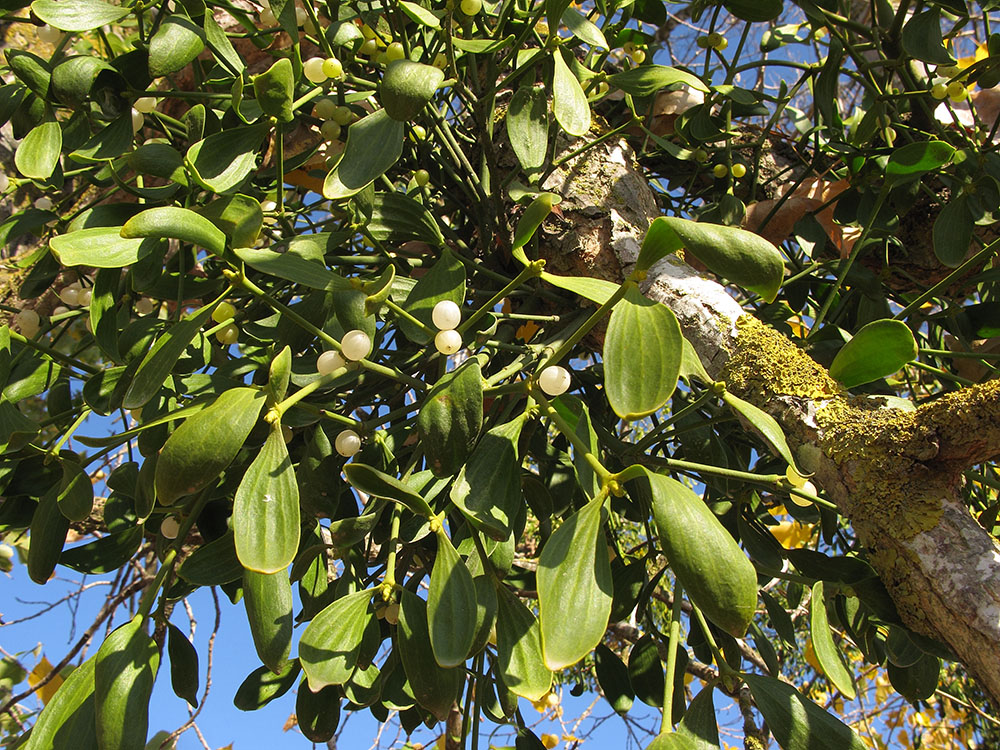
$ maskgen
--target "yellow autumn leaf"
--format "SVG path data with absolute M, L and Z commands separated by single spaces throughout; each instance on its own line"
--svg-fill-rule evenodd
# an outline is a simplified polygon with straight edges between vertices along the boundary
M 815 524 L 802 524 L 797 521 L 783 521 L 776 525 L 768 527 L 772 534 L 781 545 L 786 549 L 792 549 L 800 547 L 811 538 Z
M 517 338 L 527 343 L 529 342 L 540 329 L 538 325 L 532 321 L 525 321 L 517 330 L 516 334 Z
M 53 670 L 53 666 L 44 655 L 27 677 L 29 686 L 33 688 L 49 675 Z M 44 704 L 48 702 L 63 683 L 63 679 L 58 673 L 54 677 L 36 692 Z

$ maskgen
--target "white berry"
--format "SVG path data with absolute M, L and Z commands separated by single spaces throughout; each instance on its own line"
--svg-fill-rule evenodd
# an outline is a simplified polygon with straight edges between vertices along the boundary
M 132 128 L 134 133 L 141 131 L 144 125 L 144 114 L 134 108 L 131 110 Z
M 802 488 L 807 483 L 807 479 L 799 474 L 790 464 L 786 470 L 785 476 L 790 485 L 797 488 Z
M 372 346 L 371 338 L 363 331 L 355 329 L 345 334 L 341 342 L 341 352 L 344 358 L 351 361 L 356 361 L 364 358 L 370 353 Z
M 263 8 L 259 14 L 259 19 L 263 27 L 272 28 L 277 26 L 277 20 L 270 8 Z
M 83 289 L 78 291 L 77 304 L 81 306 L 86 307 L 90 305 L 92 298 L 92 291 L 89 289 Z
M 60 30 L 47 25 L 37 28 L 36 33 L 40 41 L 53 45 L 59 42 L 63 36 L 63 32 Z
M 154 307 L 153 301 L 150 298 L 142 297 L 135 301 L 133 306 L 137 315 L 147 315 L 153 311 Z
M 133 104 L 133 108 L 138 112 L 143 113 L 150 113 L 156 108 L 156 100 L 153 96 L 139 97 Z
M 47 196 L 43 196 L 35 200 L 33 204 L 35 208 L 39 210 L 46 211 L 51 210 L 54 204 L 52 200 Z
M 337 109 L 337 105 L 335 101 L 329 98 L 324 98 L 317 101 L 313 110 L 313 115 L 318 118 L 324 120 L 331 120 Z
M 456 354 L 462 346 L 462 337 L 456 330 L 442 330 L 437 333 L 434 341 L 437 351 L 444 355 Z
M 546 367 L 542 370 L 539 376 L 538 381 L 539 386 L 544 393 L 550 396 L 558 396 L 566 392 L 570 385 L 571 380 L 570 373 L 563 367 L 556 365 Z
M 70 311 L 67 307 L 62 305 L 58 305 L 52 310 L 51 317 L 56 317 L 64 314 Z
M 29 338 L 34 336 L 38 331 L 40 327 L 40 320 L 39 316 L 34 310 L 26 309 L 17 313 L 14 318 L 18 328 L 22 335 Z
M 349 429 L 345 429 L 336 436 L 335 443 L 335 448 L 339 455 L 349 458 L 357 454 L 360 449 L 361 443 L 361 437 L 353 430 Z
M 176 517 L 172 516 L 167 516 L 162 520 L 160 527 L 160 532 L 162 536 L 168 539 L 175 539 L 178 534 L 180 525 Z
M 326 375 L 344 366 L 346 362 L 339 352 L 331 350 L 322 353 L 317 360 L 317 370 L 320 375 Z
M 58 297 L 68 306 L 78 305 L 79 290 L 72 286 L 68 286 L 59 291 Z
M 454 302 L 450 300 L 440 300 L 434 307 L 432 311 L 432 320 L 434 324 L 439 330 L 444 331 L 454 329 L 458 326 L 461 321 L 461 311 L 458 305 Z
M 303 72 L 305 76 L 310 82 L 318 84 L 326 81 L 328 77 L 323 68 L 324 59 L 319 57 L 312 57 L 303 62 Z

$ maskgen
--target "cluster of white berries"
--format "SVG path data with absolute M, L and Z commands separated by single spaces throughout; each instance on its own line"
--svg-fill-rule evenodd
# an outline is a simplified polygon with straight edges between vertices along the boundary
M 461 321 L 461 310 L 455 302 L 448 300 L 442 300 L 435 305 L 432 311 L 432 321 L 439 330 L 434 339 L 436 350 L 445 356 L 455 354 L 462 346 L 462 336 L 456 329 Z
M 52 312 L 53 316 L 61 315 L 69 311 L 69 307 L 85 307 L 89 306 L 92 298 L 92 290 L 83 287 L 79 282 L 73 282 L 59 291 L 58 295 L 63 304 L 54 308 Z
M 343 79 L 344 71 L 342 63 L 335 57 L 325 58 L 317 57 L 313 57 L 303 61 L 303 73 L 308 80 L 315 84 L 321 84 L 330 79 L 337 80 Z

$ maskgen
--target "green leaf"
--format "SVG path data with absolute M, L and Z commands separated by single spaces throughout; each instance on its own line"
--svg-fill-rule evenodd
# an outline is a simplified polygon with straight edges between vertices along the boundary
M 27 417 L 13 404 L 9 402 L 6 398 L 0 397 L 0 452 L 16 452 L 29 443 L 39 433 L 39 427 L 35 422 Z
M 363 589 L 339 598 L 316 615 L 302 634 L 299 644 L 299 657 L 308 679 L 310 690 L 317 691 L 328 685 L 341 685 L 348 681 L 356 666 L 365 628 L 374 615 L 370 606 L 373 590 Z
M 130 8 L 106 3 L 99 0 L 63 0 L 59 3 L 55 0 L 36 0 L 31 5 L 32 12 L 45 23 L 55 28 L 69 32 L 80 32 L 89 31 L 107 25 L 115 24 L 131 12 Z
M 131 115 L 127 113 L 115 119 L 108 125 L 100 130 L 82 146 L 69 154 L 70 158 L 76 161 L 89 164 L 105 162 L 119 157 L 131 148 L 134 138 L 131 119 Z
M 533 701 L 539 700 L 550 690 L 553 673 L 546 667 L 542 651 L 540 626 L 537 619 L 518 597 L 502 585 L 497 585 L 498 604 L 496 628 L 497 636 L 497 665 L 506 686 L 515 694 Z
M 646 750 L 696 750 L 690 739 L 685 735 L 675 732 L 662 732 L 656 736 L 650 744 L 646 747 Z
M 627 668 L 620 658 L 609 648 L 602 643 L 597 646 L 594 655 L 597 680 L 602 692 L 614 710 L 620 714 L 627 713 L 633 705 L 635 694 L 630 681 Z
M 44 584 L 51 576 L 60 557 L 71 522 L 60 511 L 57 500 L 58 484 L 40 497 L 31 519 L 30 528 L 30 545 L 28 550 L 27 565 L 29 576 L 35 583 Z
M 28 178 L 44 181 L 52 176 L 57 166 L 62 148 L 63 135 L 60 123 L 53 121 L 47 121 L 35 126 L 24 138 L 17 147 L 14 158 L 15 166 L 21 174 Z
M 353 288 L 348 280 L 329 270 L 323 265 L 305 258 L 292 251 L 281 253 L 262 248 L 236 248 L 234 253 L 249 266 L 257 271 L 313 288 L 329 291 L 341 291 Z
M 270 403 L 277 403 L 283 400 L 286 396 L 291 374 L 292 360 L 291 347 L 286 345 L 272 360 L 269 368 L 267 388 L 267 396 Z
M 253 86 L 257 102 L 263 112 L 276 118 L 281 122 L 291 122 L 294 118 L 293 106 L 295 81 L 292 64 L 290 58 L 279 58 L 267 71 L 253 77 Z
M 106 71 L 110 71 L 110 76 L 119 77 L 113 67 L 98 57 L 86 55 L 78 55 L 65 58 L 54 67 L 51 75 L 50 90 L 64 104 L 74 107 L 82 105 L 90 95 L 94 85 L 99 76 Z M 128 125 L 128 146 L 132 146 L 131 114 L 127 112 L 124 117 Z
M 566 133 L 573 136 L 583 136 L 589 131 L 591 120 L 590 107 L 579 81 L 569 68 L 560 49 L 552 53 L 553 65 L 552 93 L 553 99 L 553 112 L 556 120 Z
M 607 50 L 611 49 L 603 33 L 598 26 L 573 7 L 569 7 L 563 12 L 561 22 L 565 24 L 572 34 L 582 41 L 594 48 Z
M 525 84 L 518 88 L 511 99 L 507 112 L 506 123 L 508 138 L 518 160 L 524 170 L 530 172 L 540 169 L 545 161 L 548 145 L 548 100 L 544 87 Z
M 325 198 L 339 200 L 354 195 L 383 174 L 398 161 L 402 153 L 404 129 L 403 123 L 390 117 L 384 109 L 369 114 L 349 127 L 343 156 L 325 178 L 322 191 Z
M 903 48 L 910 57 L 935 65 L 946 66 L 954 65 L 956 61 L 947 50 L 943 40 L 941 25 L 941 14 L 939 8 L 935 7 L 912 16 L 903 26 L 901 38 Z
M 810 603 L 810 633 L 814 650 L 822 671 L 834 687 L 850 700 L 854 699 L 856 695 L 853 678 L 838 649 L 833 640 L 827 614 L 823 581 L 816 581 L 812 588 L 812 597 Z
M 444 300 L 455 302 L 459 307 L 463 304 L 466 293 L 466 277 L 465 268 L 461 261 L 448 248 L 442 248 L 441 255 L 435 264 L 414 285 L 403 304 L 403 308 L 415 318 L 433 329 L 432 312 L 435 305 Z M 403 317 L 397 322 L 405 336 L 416 344 L 423 345 L 429 343 L 431 339 L 421 328 Z
M 51 79 L 51 69 L 49 61 L 43 59 L 25 50 L 9 49 L 6 52 L 7 61 L 12 73 L 30 89 L 38 98 L 43 100 L 47 98 Z
M 164 76 L 179 71 L 194 60 L 204 49 L 203 31 L 189 19 L 176 13 L 165 19 L 159 27 L 149 43 L 149 73 L 154 77 Z
M 246 570 L 243 577 L 243 598 L 251 633 L 257 653 L 264 665 L 276 674 L 281 672 L 290 653 L 293 623 L 292 617 L 293 597 L 288 573 L 284 570 L 269 574 Z
M 956 151 L 954 147 L 944 141 L 934 140 L 914 142 L 893 150 L 890 155 L 885 171 L 887 180 L 891 184 L 896 184 L 913 179 L 925 173 L 936 170 L 949 162 Z
M 77 266 L 89 266 L 99 268 L 119 268 L 130 265 L 149 253 L 161 243 L 154 239 L 127 239 L 120 236 L 121 227 L 94 227 L 52 237 L 49 242 L 49 247 L 61 265 L 68 267 Z
M 440 29 L 441 27 L 439 18 L 428 10 L 416 3 L 405 0 L 399 0 L 399 6 L 402 11 L 414 21 L 429 28 Z
M 663 702 L 665 682 L 664 668 L 659 656 L 656 639 L 652 634 L 646 633 L 633 645 L 629 653 L 627 667 L 630 681 L 636 696 L 647 705 L 654 707 L 661 707 Z
M 118 532 L 109 534 L 83 545 L 64 550 L 59 559 L 60 564 L 83 573 L 94 574 L 107 573 L 118 569 L 129 561 L 139 548 L 143 539 L 142 527 L 135 526 Z
M 97 653 L 94 677 L 95 687 L 95 715 L 98 743 L 99 747 L 121 749 L 143 747 L 147 740 L 149 703 L 159 663 L 159 650 L 154 640 L 145 632 L 144 616 L 136 615 L 132 620 L 116 629 L 107 636 Z
M 144 210 L 134 216 L 123 225 L 120 231 L 122 237 L 127 239 L 144 238 L 167 239 L 177 239 L 203 248 L 216 255 L 222 255 L 226 241 L 226 235 L 207 218 L 192 210 L 174 206 L 163 206 Z
M 184 165 L 184 158 L 179 151 L 169 144 L 161 143 L 145 143 L 134 150 L 128 157 L 129 166 L 138 174 L 155 176 L 171 180 L 183 185 L 188 185 L 187 175 Z
M 341 690 L 336 686 L 327 686 L 316 692 L 311 691 L 304 679 L 297 692 L 295 709 L 296 725 L 307 739 L 315 743 L 325 743 L 335 735 L 340 719 Z
M 743 678 L 750 690 L 756 704 L 772 734 L 783 750 L 863 750 L 866 746 L 848 726 L 804 696 L 791 685 L 770 677 L 745 673 Z
M 838 351 L 830 367 L 830 375 L 846 387 L 850 388 L 882 378 L 896 372 L 918 356 L 918 347 L 911 331 L 901 320 L 884 319 L 868 323 Z
M 276 674 L 265 666 L 260 667 L 255 670 L 242 682 L 233 699 L 234 704 L 239 710 L 246 711 L 256 710 L 287 693 L 294 685 L 301 670 L 299 659 L 292 659 L 286 662 L 280 673 Z
M 155 484 L 157 501 L 164 505 L 170 505 L 179 498 L 197 492 L 216 480 L 235 457 L 256 421 L 264 402 L 264 393 L 253 388 L 239 387 L 222 392 L 211 405 L 189 418 L 171 434 L 162 448 L 156 465 Z
M 62 469 L 62 477 L 57 486 L 57 493 L 56 498 L 61 513 L 71 521 L 79 522 L 87 519 L 93 509 L 94 495 L 93 486 L 89 477 L 81 465 L 73 461 L 65 460 L 59 462 Z
M 394 192 L 379 192 L 375 194 L 372 206 L 372 215 L 365 229 L 375 240 L 399 244 L 412 239 L 420 240 L 436 247 L 444 245 L 444 240 L 436 220 L 423 204 L 403 194 Z
M 640 270 L 647 270 L 657 261 L 681 248 L 693 254 L 713 272 L 742 287 L 758 294 L 768 302 L 774 302 L 783 280 L 784 262 L 779 251 L 772 243 L 756 234 L 733 227 L 695 222 L 677 217 L 660 217 L 653 221 L 644 239 L 636 266 Z
M 526 419 L 522 416 L 489 430 L 481 439 L 467 462 L 461 469 L 450 491 L 450 499 L 472 524 L 497 541 L 505 541 L 510 534 L 518 511 L 522 502 L 520 479 L 520 466 L 517 444 Z
M 180 577 L 193 584 L 204 586 L 214 586 L 238 580 L 243 574 L 244 570 L 236 554 L 233 532 L 228 531 L 220 537 L 204 544 L 193 551 L 184 561 L 178 570 Z
M 639 66 L 623 72 L 613 74 L 607 77 L 608 83 L 629 94 L 642 97 L 651 96 L 662 89 L 682 84 L 699 91 L 709 93 L 709 88 L 700 78 L 688 72 L 671 67 L 653 64 Z
M 902 668 L 891 663 L 887 664 L 887 672 L 892 686 L 898 693 L 911 702 L 926 701 L 934 694 L 939 682 L 941 667 L 941 658 L 930 654 L 922 654 L 916 663 Z
M 444 375 L 428 392 L 418 414 L 417 421 L 418 432 L 429 468 L 439 477 L 453 475 L 461 469 L 472 451 L 481 429 L 483 416 L 483 384 L 479 361 L 472 358 L 453 371 Z
M 218 193 L 226 193 L 238 187 L 256 167 L 257 152 L 269 131 L 269 126 L 265 123 L 254 125 L 225 129 L 193 144 L 185 154 L 185 162 L 194 180 L 205 189 Z
M 592 455 L 599 456 L 599 445 L 586 403 L 576 396 L 565 394 L 553 400 L 552 404 L 570 426 Z M 601 483 L 594 469 L 588 461 L 583 451 L 574 450 L 573 463 L 578 483 L 588 498 L 595 498 L 600 490 Z
M 429 711 L 439 720 L 444 720 L 459 696 L 465 681 L 465 670 L 457 668 L 443 668 L 437 664 L 431 646 L 425 601 L 406 589 L 401 589 L 399 617 L 396 633 L 396 644 L 406 677 L 414 697 L 419 705 Z
M 427 612 L 430 643 L 436 662 L 442 667 L 455 667 L 464 663 L 476 634 L 476 591 L 470 571 L 461 559 L 444 530 L 440 528 L 437 533 L 438 549 L 431 575 L 427 601 Z
M 124 396 L 122 404 L 124 408 L 133 409 L 142 407 L 158 393 L 164 381 L 181 355 L 199 332 L 202 326 L 210 317 L 215 304 L 202 307 L 177 323 L 161 335 L 146 354 L 138 368 Z
M 257 240 L 263 226 L 263 214 L 259 201 L 255 198 L 240 194 L 236 194 L 214 200 L 206 206 L 197 208 L 197 212 L 208 219 L 229 238 L 233 247 L 251 247 Z
M 711 683 L 704 686 L 692 700 L 688 706 L 681 721 L 677 727 L 677 733 L 685 736 L 690 740 L 694 750 L 719 750 L 720 744 L 718 728 L 713 698 L 714 687 Z
M 652 495 L 653 514 L 660 542 L 674 572 L 691 601 L 715 624 L 735 637 L 742 637 L 753 618 L 757 600 L 757 577 L 753 565 L 705 502 L 685 485 L 669 477 L 646 471 Z
M 364 464 L 353 461 L 344 466 L 344 471 L 350 484 L 357 489 L 372 496 L 392 500 L 399 503 L 417 515 L 431 518 L 434 514 L 427 502 L 407 485 L 394 477 Z
M 676 387 L 683 351 L 680 327 L 673 312 L 663 304 L 648 299 L 639 292 L 637 287 L 631 287 L 613 309 L 608 325 L 603 352 L 604 362 L 605 392 L 614 412 L 627 421 L 632 421 L 656 412 L 667 402 Z
M 603 497 L 598 497 L 569 517 L 550 537 L 541 552 L 536 573 L 537 579 L 542 644 L 546 667 L 554 671 L 573 665 L 590 653 L 601 640 L 607 627 L 613 596 L 613 587 L 606 540 L 601 532 Z M 567 627 L 567 621 L 572 622 L 572 627 Z
M 232 72 L 235 76 L 239 76 L 247 65 L 236 51 L 225 32 L 215 19 L 213 13 L 206 13 L 204 19 L 204 36 L 206 44 L 212 52 L 215 58 Z
M 392 61 L 387 65 L 379 86 L 379 97 L 387 115 L 394 120 L 401 122 L 408 122 L 415 118 L 430 100 L 444 79 L 444 71 L 434 66 L 416 62 L 405 58 Z
M 603 304 L 618 291 L 620 285 L 606 280 L 589 277 L 574 277 L 557 275 L 542 271 L 540 278 L 548 283 L 572 292 L 599 304 Z M 524 265 L 530 263 L 521 248 L 515 248 L 512 252 L 513 257 Z
M 561 196 L 555 193 L 543 192 L 537 195 L 525 210 L 518 222 L 514 235 L 512 250 L 525 246 L 550 213 L 553 206 L 561 202 Z
M 246 472 L 235 494 L 232 521 L 237 554 L 243 566 L 249 570 L 267 574 L 285 570 L 294 560 L 299 545 L 300 529 L 299 494 L 295 474 L 282 433 L 280 422 L 273 422 L 263 447 Z
M 512 45 L 514 38 L 513 34 L 500 39 L 463 39 L 455 36 L 452 40 L 454 45 L 457 49 L 474 54 L 488 54 Z
M 964 194 L 959 194 L 943 207 L 934 222 L 933 229 L 933 243 L 935 255 L 942 264 L 951 268 L 956 268 L 964 261 L 970 250 L 975 222 L 969 207 L 968 197 Z
M 96 661 L 96 655 L 84 661 L 74 670 L 45 705 L 30 733 L 25 750 L 59 750 L 63 748 L 80 747 L 94 737 L 94 676 Z
M 198 657 L 196 649 L 187 637 L 172 623 L 168 623 L 168 636 L 167 649 L 170 661 L 172 689 L 177 696 L 185 700 L 193 707 L 198 707 L 197 693 L 199 684 Z
M 793 455 L 781 428 L 775 419 L 765 412 L 754 405 L 728 392 L 723 392 L 723 400 L 728 406 L 745 419 L 758 431 L 775 452 L 797 471 L 802 474 L 795 463 Z
M 764 22 L 773 20 L 779 16 L 783 9 L 783 0 L 725 0 L 724 7 L 737 18 L 751 22 Z

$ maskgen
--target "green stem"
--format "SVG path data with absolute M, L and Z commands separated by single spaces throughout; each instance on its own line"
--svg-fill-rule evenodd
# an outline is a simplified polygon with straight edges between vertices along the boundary
M 464 333 L 506 296 L 526 282 L 529 278 L 539 277 L 545 264 L 545 260 L 535 260 L 524 267 L 518 275 L 499 291 L 495 294 L 472 315 L 461 324 L 458 328 L 459 333 Z
M 84 407 L 81 413 L 65 433 L 61 436 L 59 440 L 49 451 L 50 455 L 56 457 L 63 446 L 91 413 L 90 407 Z
M 700 609 L 692 603 L 692 610 L 699 622 L 720 671 L 720 676 L 725 683 L 727 676 L 732 678 L 734 677 L 738 679 L 738 672 L 731 667 L 725 659 L 712 634 L 706 619 Z
M 594 313 L 578 327 L 571 336 L 567 339 L 550 355 L 542 361 L 538 367 L 539 371 L 545 367 L 560 362 L 572 349 L 596 324 L 602 320 L 605 316 L 636 282 L 634 272 Z
M 30 347 L 63 364 L 81 370 L 90 374 L 95 374 L 101 370 L 91 365 L 74 359 L 33 339 L 25 337 L 19 333 L 11 330 L 10 335 L 11 340 Z
M 436 336 L 437 331 L 424 323 L 415 317 L 390 299 L 386 298 L 382 304 L 386 305 L 391 311 L 399 317 L 409 321 L 412 324 L 420 328 L 420 330 L 432 339 Z
M 393 503 L 389 544 L 386 568 L 382 586 L 383 586 L 382 595 L 384 600 L 388 601 L 392 590 L 396 588 L 397 584 L 395 577 L 398 541 L 401 521 L 400 506 L 398 503 Z
M 530 392 L 532 397 L 538 401 L 543 413 L 551 419 L 560 431 L 572 444 L 575 451 L 579 452 L 595 471 L 602 486 L 606 487 L 613 475 L 590 450 L 586 443 L 579 437 L 573 429 L 546 398 L 539 388 L 533 386 Z
M 994 254 L 1000 244 L 1000 238 L 987 245 L 980 251 L 936 284 L 920 295 L 894 316 L 894 319 L 903 320 L 929 300 L 960 278 L 972 268 L 986 260 L 990 256 Z
M 675 581 L 669 633 L 667 661 L 665 679 L 660 732 L 665 733 L 671 731 L 673 726 L 672 717 L 672 711 L 675 676 L 677 660 L 677 650 L 679 639 L 683 587 L 679 581 Z
M 349 368 L 344 366 L 322 376 L 316 380 L 304 386 L 274 406 L 272 410 L 276 411 L 280 418 L 289 409 L 304 398 L 349 372 Z

